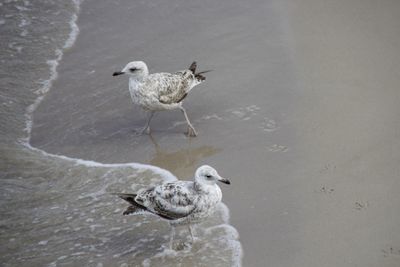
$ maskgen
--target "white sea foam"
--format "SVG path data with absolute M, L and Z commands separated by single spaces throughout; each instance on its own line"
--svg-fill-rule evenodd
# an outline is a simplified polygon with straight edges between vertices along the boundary
M 73 13 L 72 18 L 70 21 L 70 25 L 71 31 L 69 35 L 69 37 L 66 41 L 63 47 L 65 49 L 67 49 L 73 46 L 79 33 L 79 29 L 77 25 L 77 21 L 78 17 L 75 13 L 74 15 Z M 77 5 L 77 8 L 79 12 L 79 5 Z M 74 1 L 77 2 L 79 1 Z
M 16 5 L 15 7 L 20 11 L 27 11 L 30 9 L 23 6 Z
M 63 50 L 71 48 L 75 42 L 79 34 L 79 28 L 77 24 L 78 15 L 80 8 L 81 0 L 73 0 L 75 7 L 75 14 L 73 14 L 69 22 L 71 30 L 68 37 L 63 46 L 62 49 L 56 49 L 55 53 L 56 57 L 53 59 L 46 61 L 50 68 L 50 77 L 46 80 L 42 81 L 42 86 L 35 93 L 39 95 L 33 103 L 28 107 L 25 115 L 26 117 L 26 125 L 25 130 L 27 135 L 22 141 L 29 144 L 32 127 L 32 119 L 33 113 L 37 108 L 43 99 L 44 95 L 49 91 L 51 87 L 53 82 L 57 79 L 58 75 L 57 68 L 59 63 L 62 59 L 63 55 Z M 25 4 L 29 4 L 28 0 Z
M 169 266 L 177 258 L 181 259 L 186 258 L 190 258 L 192 253 L 204 255 L 200 257 L 200 261 L 193 263 L 193 266 L 203 266 L 202 261 L 206 262 L 214 255 L 206 254 L 208 250 L 213 251 L 218 248 L 220 255 L 230 250 L 231 257 L 228 259 L 231 260 L 230 266 L 241 267 L 242 251 L 240 242 L 238 241 L 239 235 L 237 231 L 233 226 L 229 225 L 229 210 L 225 204 L 220 203 L 216 211 L 216 216 L 211 220 L 219 218 L 217 225 L 215 222 L 205 221 L 195 228 L 196 232 L 199 232 L 199 236 L 206 237 L 207 241 L 203 241 L 200 239 L 196 245 L 196 243 L 183 248 L 182 250 L 171 250 L 168 246 L 164 246 L 162 250 L 148 258 L 144 259 L 141 264 L 143 266 L 154 266 L 162 264 Z M 180 261 L 177 265 L 181 266 L 184 262 Z
M 151 165 L 144 164 L 138 163 L 103 163 L 75 158 L 71 158 L 66 156 L 47 153 L 46 151 L 33 147 L 28 143 L 22 142 L 20 143 L 28 148 L 28 149 L 36 151 L 47 157 L 56 158 L 58 159 L 75 163 L 77 165 L 83 165 L 89 167 L 106 167 L 110 168 L 127 167 L 134 169 L 138 171 L 144 171 L 149 170 L 161 176 L 164 181 L 175 181 L 177 178 L 170 172 L 164 169 Z
M 23 18 L 22 20 L 21 18 L 21 21 L 18 26 L 20 27 L 24 27 L 31 24 L 31 21 Z
M 39 245 L 43 245 L 41 246 L 47 245 L 48 241 L 49 240 L 43 240 L 44 241 L 41 241 L 37 244 Z
M 25 28 L 20 34 L 21 37 L 26 37 L 28 34 L 28 32 Z

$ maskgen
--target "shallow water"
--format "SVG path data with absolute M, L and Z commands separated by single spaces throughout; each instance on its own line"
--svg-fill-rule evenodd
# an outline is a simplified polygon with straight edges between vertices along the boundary
M 190 2 L 181 0 L 141 2 L 87 0 L 83 2 L 49 2 L 7 1 L 1 6 L 0 30 L 9 42 L 1 42 L 1 154 L 0 261 L 9 266 L 239 266 L 256 266 L 398 266 L 400 262 L 400 237 L 397 229 L 400 222 L 399 155 L 399 54 L 400 5 L 395 1 L 341 1 L 326 3 L 312 0 L 290 1 L 216 1 Z M 126 204 L 108 193 L 119 191 L 130 192 L 153 183 L 175 178 L 168 170 L 180 178 L 190 179 L 195 168 L 204 163 L 212 165 L 232 181 L 232 186 L 222 186 L 225 203 L 211 219 L 196 227 L 197 243 L 176 252 L 166 249 L 170 232 L 169 225 L 151 216 L 121 216 Z M 131 60 L 146 60 L 151 72 L 180 70 L 196 59 L 200 69 L 213 69 L 206 81 L 191 92 L 184 105 L 200 136 L 193 138 L 186 138 L 184 119 L 179 111 L 158 113 L 152 122 L 152 135 L 137 136 L 136 131 L 144 125 L 146 114 L 130 103 L 127 78 L 110 76 Z M 183 227 L 179 234 L 183 241 L 187 234 Z
M 224 204 L 220 205 L 212 218 L 196 227 L 195 232 L 202 238 L 191 247 L 176 251 L 167 250 L 171 231 L 167 224 L 151 216 L 132 216 L 128 218 L 121 215 L 126 204 L 109 193 L 136 191 L 148 185 L 176 179 L 170 172 L 156 167 L 136 163 L 116 164 L 106 164 L 51 154 L 31 146 L 30 142 L 33 113 L 54 86 L 53 82 L 59 78 L 58 65 L 74 43 L 79 31 L 76 22 L 80 3 L 44 2 L 34 4 L 26 2 L 7 2 L 2 5 L 2 35 L 7 36 L 9 43 L 2 47 L 2 73 L 6 78 L 2 80 L 1 189 L 1 241 L 0 260 L 4 266 L 195 266 L 219 265 L 223 266 L 240 265 L 242 254 L 237 232 L 229 223 L 229 210 Z M 179 229 L 179 237 L 176 242 L 185 241 L 186 229 Z M 199 153 L 208 153 L 207 148 Z

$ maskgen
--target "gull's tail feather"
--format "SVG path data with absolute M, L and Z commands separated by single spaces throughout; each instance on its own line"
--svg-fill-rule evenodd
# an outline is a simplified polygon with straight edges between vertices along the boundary
M 117 195 L 117 196 L 131 204 L 123 213 L 123 215 L 128 215 L 133 213 L 137 213 L 145 211 L 147 211 L 147 208 L 136 202 L 135 199 L 137 195 L 138 194 L 136 194 L 116 193 L 112 195 Z
M 194 75 L 195 73 L 195 71 L 197 67 L 197 64 L 195 60 L 190 66 L 189 69 Z
M 198 75 L 206 73 L 213 71 L 214 70 L 207 70 L 203 71 L 196 73 L 196 75 Z
M 207 73 L 212 71 L 214 70 L 205 70 L 207 71 L 202 71 L 195 74 L 195 78 L 200 81 L 203 81 L 207 78 L 202 74 Z
M 196 73 L 197 64 L 195 60 L 190 66 L 189 69 L 194 75 L 197 81 L 201 82 L 205 80 L 206 78 L 203 74 L 207 73 L 211 71 L 213 70 L 210 70 L 203 71 Z
M 126 215 L 138 213 L 149 212 L 153 214 L 157 215 L 167 220 L 171 220 L 175 219 L 162 214 L 159 214 L 146 208 L 146 207 L 136 202 L 135 199 L 137 195 L 137 194 L 117 193 L 112 193 L 112 195 L 115 195 L 126 201 L 131 204 L 123 213 L 123 215 Z
M 128 207 L 127 207 L 125 211 L 124 210 L 123 215 L 127 215 L 139 213 L 146 211 L 138 207 L 134 206 L 130 206 Z

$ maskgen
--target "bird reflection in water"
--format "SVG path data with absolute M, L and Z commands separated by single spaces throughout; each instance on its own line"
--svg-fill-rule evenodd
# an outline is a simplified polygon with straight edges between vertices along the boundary
M 149 164 L 153 165 L 169 170 L 177 176 L 180 177 L 190 177 L 193 175 L 193 171 L 207 158 L 216 154 L 222 151 L 222 149 L 207 145 L 203 146 L 195 147 L 188 147 L 179 149 L 172 152 L 166 150 L 160 147 L 153 136 L 149 133 L 149 137 L 155 148 L 155 153 L 151 159 L 150 158 Z

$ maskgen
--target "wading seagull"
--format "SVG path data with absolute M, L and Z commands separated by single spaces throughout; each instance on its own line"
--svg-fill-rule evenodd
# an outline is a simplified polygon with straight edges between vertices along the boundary
M 149 74 L 147 66 L 143 61 L 134 61 L 129 63 L 120 71 L 112 73 L 115 76 L 125 74 L 129 75 L 129 90 L 133 103 L 139 105 L 145 110 L 150 112 L 146 125 L 141 133 L 150 132 L 150 122 L 155 112 L 158 111 L 179 109 L 182 111 L 188 125 L 188 136 L 196 136 L 197 134 L 187 115 L 186 111 L 181 104 L 191 89 L 205 80 L 203 74 L 210 71 L 206 71 L 195 73 L 196 69 L 196 62 L 192 63 L 189 69 L 180 71 L 173 73 L 157 73 Z
M 194 240 L 191 224 L 200 222 L 213 213 L 218 203 L 220 203 L 222 198 L 222 193 L 220 187 L 215 183 L 218 181 L 226 184 L 230 184 L 229 180 L 221 177 L 214 168 L 204 165 L 196 169 L 194 181 L 177 181 L 165 183 L 157 186 L 141 190 L 136 194 L 115 194 L 131 204 L 123 213 L 125 215 L 145 212 L 156 215 L 169 222 L 173 230 L 171 236 L 170 245 L 171 249 L 176 225 L 187 225 L 193 242 Z

